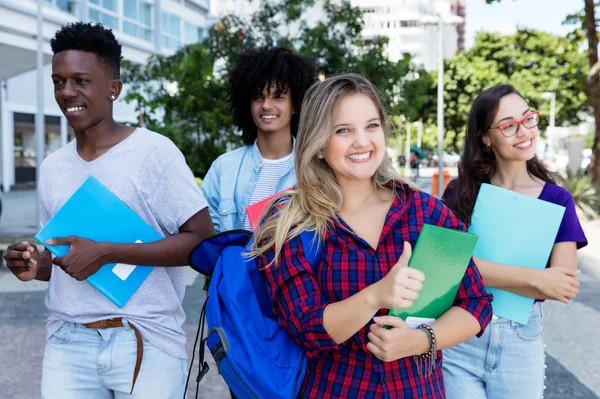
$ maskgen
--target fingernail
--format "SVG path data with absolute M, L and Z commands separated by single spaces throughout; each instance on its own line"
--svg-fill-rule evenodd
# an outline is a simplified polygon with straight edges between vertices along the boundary
M 48 239 L 44 241 L 46 242 L 45 243 L 50 245 L 54 243 L 54 240 L 52 239 Z
M 36 259 L 30 258 L 29 257 L 28 262 L 33 265 L 36 261 L 34 260 Z
M 380 321 L 380 317 L 379 316 L 375 316 L 374 318 L 373 316 L 373 321 L 376 322 Z

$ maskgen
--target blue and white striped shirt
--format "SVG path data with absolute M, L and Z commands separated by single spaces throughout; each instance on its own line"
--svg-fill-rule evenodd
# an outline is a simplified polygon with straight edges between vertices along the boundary
M 291 153 L 283 158 L 275 160 L 263 159 L 263 164 L 258 173 L 256 185 L 254 187 L 248 206 L 261 201 L 275 194 L 276 194 L 276 189 L 282 174 L 287 164 L 293 153 Z M 243 228 L 252 232 L 252 229 L 247 212 L 244 217 Z

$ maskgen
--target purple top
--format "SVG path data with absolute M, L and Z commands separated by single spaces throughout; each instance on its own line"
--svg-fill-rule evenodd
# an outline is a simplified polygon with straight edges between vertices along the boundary
M 566 207 L 565 212 L 554 243 L 565 242 L 575 242 L 578 249 L 585 247 L 588 243 L 587 239 L 583 231 L 576 213 L 574 200 L 571 194 L 564 188 L 554 184 L 546 182 L 538 199 Z
M 567 190 L 562 187 L 552 183 L 546 182 L 538 198 L 539 199 L 565 207 L 565 212 L 560 226 L 555 239 L 555 243 L 564 242 L 575 242 L 578 249 L 585 247 L 588 243 L 587 239 L 583 231 L 576 213 L 574 200 L 572 196 Z M 454 194 L 454 185 L 451 181 L 443 195 L 446 201 Z M 535 302 L 543 302 L 544 300 L 535 298 Z M 546 267 L 549 267 L 549 259 Z

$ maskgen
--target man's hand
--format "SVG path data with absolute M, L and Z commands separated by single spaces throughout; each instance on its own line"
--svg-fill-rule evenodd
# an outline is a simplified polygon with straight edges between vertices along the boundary
M 368 335 L 369 342 L 366 347 L 373 355 L 382 361 L 389 362 L 404 358 L 410 356 L 427 352 L 429 349 L 427 336 L 421 331 L 410 328 L 401 318 L 393 316 L 379 316 L 372 319 L 376 322 L 370 326 L 370 331 Z M 392 327 L 389 329 L 384 328 L 386 325 Z
M 17 278 L 22 281 L 29 281 L 34 279 L 37 275 L 39 267 L 39 253 L 36 246 L 26 241 L 19 243 L 10 245 L 5 253 L 4 258 L 8 267 Z
M 81 281 L 98 271 L 100 267 L 109 262 L 107 258 L 108 252 L 106 243 L 97 242 L 87 239 L 73 236 L 62 238 L 57 238 L 46 240 L 46 244 L 54 246 L 65 245 L 69 245 L 69 251 L 66 256 L 54 258 L 53 263 L 62 268 L 64 272 L 79 281 Z

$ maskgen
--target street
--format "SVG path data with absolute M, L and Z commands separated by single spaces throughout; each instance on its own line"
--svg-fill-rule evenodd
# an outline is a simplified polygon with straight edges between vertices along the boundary
M 600 343 L 597 339 L 600 326 L 600 251 L 591 247 L 596 246 L 600 237 L 600 221 L 583 224 L 590 241 L 588 248 L 580 253 L 580 265 L 582 272 L 579 277 L 581 292 L 575 301 L 568 305 L 550 301 L 543 303 L 544 334 L 546 345 L 546 384 L 545 399 L 598 399 L 600 395 L 600 356 Z M 44 303 L 46 283 L 40 282 L 21 283 L 4 267 L 0 267 L 0 399 L 26 399 L 39 397 L 43 349 L 45 341 L 44 323 L 48 315 Z M 35 191 L 22 191 L 4 194 L 5 211 L 0 224 L 0 233 L 7 235 L 11 227 L 7 221 L 25 226 L 11 236 L 27 236 L 35 232 Z M 187 319 L 184 325 L 190 354 L 204 297 L 202 289 L 203 279 L 189 268 L 186 281 L 187 290 L 184 302 Z M 228 390 L 216 372 L 212 357 L 207 355 L 211 369 L 202 382 L 199 391 L 199 398 L 229 398 Z M 192 371 L 188 397 L 194 397 L 196 371 Z M 423 177 L 417 182 L 422 189 L 429 191 L 431 178 Z M 197 355 L 194 363 L 197 368 Z

